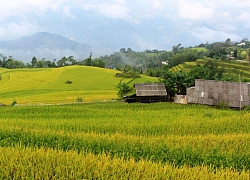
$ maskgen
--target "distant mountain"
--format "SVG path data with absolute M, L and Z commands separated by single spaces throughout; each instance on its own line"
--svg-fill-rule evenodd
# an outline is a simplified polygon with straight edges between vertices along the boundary
M 89 56 L 92 50 L 89 45 L 76 42 L 59 35 L 47 33 L 45 32 L 41 32 L 36 34 L 28 36 L 25 36 L 19 39 L 8 41 L 0 41 L 0 53 L 6 56 L 12 56 L 16 59 L 25 62 L 30 62 L 33 56 L 36 56 L 38 59 L 45 58 L 49 60 L 60 59 L 64 56 L 73 56 L 77 59 L 83 59 Z

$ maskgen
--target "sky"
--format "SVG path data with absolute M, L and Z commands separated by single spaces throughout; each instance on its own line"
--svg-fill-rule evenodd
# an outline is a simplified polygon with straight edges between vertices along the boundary
M 250 0 L 151 0 L 56 0 L 1 0 L 0 21 L 0 41 L 12 40 L 27 35 L 43 32 L 58 34 L 73 40 L 83 43 L 87 43 L 94 46 L 98 44 L 103 45 L 103 43 L 96 42 L 109 33 L 115 33 L 114 30 L 119 31 L 128 28 L 125 33 L 126 35 L 133 34 L 138 41 L 135 46 L 138 50 L 154 48 L 166 49 L 176 44 L 181 43 L 186 46 L 195 45 L 201 43 L 223 41 L 229 38 L 233 41 L 239 41 L 250 36 L 250 10 Z M 116 26 L 112 26 L 115 21 Z M 123 44 L 116 43 L 118 46 Z

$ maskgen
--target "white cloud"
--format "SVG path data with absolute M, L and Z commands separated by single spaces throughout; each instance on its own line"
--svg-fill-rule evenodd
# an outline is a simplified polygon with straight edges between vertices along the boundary
M 126 19 L 130 18 L 129 14 L 130 10 L 126 7 L 118 4 L 111 5 L 105 4 L 96 5 L 92 4 L 87 4 L 82 6 L 84 10 L 92 10 L 97 12 L 105 16 L 110 18 L 121 19 Z
M 238 20 L 240 20 L 247 23 L 248 22 L 249 24 L 250 14 L 250 13 L 246 12 L 244 12 L 239 16 L 235 18 Z
M 154 10 L 155 9 L 162 10 L 164 9 L 164 7 L 159 1 L 155 1 L 153 5 Z
M 117 3 L 124 5 L 126 4 L 125 0 L 116 0 Z
M 237 29 L 235 26 L 228 24 L 223 23 L 221 26 L 221 29 L 224 31 L 228 32 L 229 31 L 233 31 Z
M 250 7 L 250 1 L 248 0 L 244 0 L 242 1 L 237 1 L 236 5 L 235 3 L 236 7 Z
M 98 7 L 98 10 L 104 15 L 108 17 L 121 19 L 125 19 L 129 17 L 129 14 L 128 14 L 130 10 L 127 8 L 123 6 L 119 5 L 109 5 L 103 4 Z
M 237 22 L 241 24 L 242 25 L 238 27 L 240 28 L 245 28 L 249 29 L 250 27 L 249 18 L 250 20 L 250 13 L 246 12 L 243 12 L 242 14 L 235 18 Z
M 43 11 L 47 11 L 45 10 L 51 9 L 52 11 L 56 11 L 59 7 L 59 5 L 64 1 L 62 0 L 57 0 L 56 2 L 53 0 L 33 1 L 35 0 L 1 0 L 1 7 L 0 16 L 0 20 L 3 20 L 9 17 L 17 15 L 24 14 L 28 12 Z
M 72 18 L 76 18 L 76 16 L 75 16 L 71 13 L 71 9 L 68 5 L 67 7 L 63 7 L 63 11 L 65 16 L 68 17 Z
M 205 7 L 203 4 L 196 2 L 191 3 L 187 2 L 184 0 L 180 0 L 179 3 L 179 17 L 184 19 L 195 20 L 200 20 L 211 19 L 213 16 L 215 12 L 213 5 L 214 4 L 208 3 L 207 2 Z
M 26 21 L 22 21 L 24 22 L 14 23 L 10 23 L 6 25 L 1 26 L 0 29 L 0 39 L 3 40 L 7 40 L 19 38 L 23 36 L 28 35 L 35 33 L 40 30 L 40 31 L 42 30 L 38 27 Z
M 228 38 L 232 39 L 233 40 L 239 40 L 242 38 L 236 34 L 231 34 L 224 31 L 218 31 L 206 28 L 207 27 L 196 27 L 192 33 L 192 34 L 202 42 L 207 42 L 205 41 L 213 42 L 224 41 Z

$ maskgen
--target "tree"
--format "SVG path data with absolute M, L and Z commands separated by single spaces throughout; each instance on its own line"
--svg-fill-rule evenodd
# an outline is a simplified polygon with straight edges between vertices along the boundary
M 179 43 L 179 44 L 172 47 L 172 51 L 174 55 L 175 54 L 179 51 L 180 46 L 181 48 L 181 43 Z
M 127 53 L 132 53 L 133 52 L 131 48 L 128 48 L 127 51 Z
M 134 79 L 126 83 L 122 82 L 123 78 L 118 84 L 116 87 L 118 88 L 118 96 L 121 98 L 130 93 L 133 91 L 133 87 L 132 89 L 128 84 L 134 80 Z
M 187 74 L 181 71 L 179 72 L 177 72 L 173 74 L 173 77 L 176 83 L 176 94 L 185 95 L 186 93 L 186 84 L 185 79 L 186 81 Z
M 36 57 L 34 56 L 31 61 L 32 67 L 36 67 L 37 61 L 38 61 Z
M 68 59 L 68 63 L 70 63 L 72 65 L 76 65 L 77 63 L 77 62 L 74 58 L 73 56 L 70 56 L 66 59 Z
M 229 37 L 225 42 L 225 46 L 227 47 L 231 46 L 231 39 Z
M 60 67 L 66 66 L 68 61 L 68 57 L 67 59 L 64 55 L 62 58 L 63 59 L 58 60 L 57 65 Z
M 126 53 L 127 52 L 125 48 L 121 48 L 120 51 L 120 53 Z
M 93 66 L 103 68 L 105 68 L 105 62 L 103 60 L 99 59 L 95 59 L 94 61 L 93 59 Z
M 3 56 L 2 65 L 3 68 L 6 68 L 7 64 L 7 57 L 5 56 Z
M 188 72 L 184 82 L 184 84 L 186 87 L 190 87 L 195 85 L 195 79 L 206 79 L 206 80 L 210 79 L 211 73 L 211 71 L 206 67 L 198 65 L 195 66 L 195 67 Z
M 164 72 L 163 70 L 160 78 L 159 76 L 159 81 L 165 84 L 166 89 L 167 93 L 168 100 L 171 101 L 172 101 L 174 96 L 175 96 L 176 92 L 176 81 L 175 81 L 173 73 L 169 72 L 171 71 L 166 70 Z
M 92 66 L 93 63 L 92 58 L 92 52 L 91 52 L 89 57 L 88 58 L 84 60 L 84 65 L 87 66 Z
M 2 56 L 4 55 L 0 53 L 0 67 L 4 66 L 3 65 L 3 61 L 2 60 L 4 56 Z
M 215 59 L 219 59 L 226 60 L 226 56 L 228 53 L 224 43 L 218 42 L 217 42 L 213 44 L 213 48 L 210 51 L 208 55 L 208 57 L 215 58 Z
M 11 57 L 7 60 L 7 63 L 6 68 L 12 69 L 17 68 L 24 68 L 25 66 L 23 62 L 21 61 L 16 60 Z

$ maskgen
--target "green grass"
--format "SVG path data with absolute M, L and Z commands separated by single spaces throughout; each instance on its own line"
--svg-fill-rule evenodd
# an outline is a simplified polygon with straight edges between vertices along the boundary
M 117 90 L 116 86 L 121 79 L 114 76 L 118 71 L 93 67 L 79 66 L 71 66 L 67 67 L 46 69 L 0 69 L 0 73 L 2 77 L 0 81 L 0 103 L 9 104 L 15 99 L 18 104 L 37 104 L 39 103 L 48 104 L 69 103 L 76 102 L 77 97 L 81 97 L 85 102 L 108 100 L 117 98 Z M 149 77 L 141 75 L 141 78 L 136 79 L 129 84 L 132 86 L 134 82 L 157 81 L 156 78 Z M 72 84 L 65 84 L 66 80 L 72 81 Z M 127 79 L 124 81 L 128 81 L 131 79 Z

